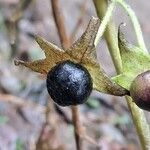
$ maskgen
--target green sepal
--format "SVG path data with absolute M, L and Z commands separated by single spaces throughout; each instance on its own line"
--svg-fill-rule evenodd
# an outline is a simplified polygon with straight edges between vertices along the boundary
M 122 33 L 119 28 L 118 35 L 118 43 L 120 51 L 122 62 L 123 70 L 122 68 L 122 73 L 112 78 L 116 83 L 125 88 L 128 90 L 130 89 L 130 86 L 135 77 L 139 74 L 148 70 L 150 70 L 150 55 L 138 47 L 134 46 L 127 42 L 127 41 L 124 37 L 123 33 Z

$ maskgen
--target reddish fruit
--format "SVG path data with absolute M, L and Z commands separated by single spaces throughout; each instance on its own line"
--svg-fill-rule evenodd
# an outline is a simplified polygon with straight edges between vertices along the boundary
M 150 70 L 148 71 L 147 71 L 138 75 L 133 81 L 130 88 L 130 95 L 133 99 L 134 101 L 137 105 L 138 106 L 142 109 L 144 109 L 150 111 Z

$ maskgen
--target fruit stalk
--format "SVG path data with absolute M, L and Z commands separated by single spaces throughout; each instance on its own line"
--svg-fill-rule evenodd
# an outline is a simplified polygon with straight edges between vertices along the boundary
M 61 42 L 61 46 L 65 49 L 69 47 L 70 43 L 69 39 L 67 35 L 63 20 L 64 20 L 61 10 L 59 7 L 58 0 L 51 0 L 53 14 L 54 18 L 57 28 L 59 36 L 59 38 Z M 72 112 L 73 121 L 74 129 L 75 139 L 76 145 L 76 149 L 78 150 L 82 150 L 82 140 L 80 136 L 75 132 L 77 131 L 81 128 L 81 124 L 79 118 L 78 106 L 74 106 L 71 108 Z
M 80 133 L 82 129 L 82 127 L 79 116 L 79 111 L 78 106 L 72 106 L 71 111 L 72 109 L 72 120 L 74 125 L 75 131 L 74 133 L 76 142 L 76 146 L 77 150 L 82 150 L 82 140 L 80 136 Z
M 126 95 L 126 100 L 129 108 L 131 112 L 132 118 L 137 131 L 138 137 L 139 135 L 140 142 L 142 146 L 143 149 L 146 150 L 150 149 L 150 133 L 149 126 L 145 117 L 143 110 L 139 109 L 132 101 L 131 97 L 127 96 Z M 107 29 L 106 26 L 105 26 L 103 30 L 105 30 L 105 27 L 106 28 L 105 35 L 105 38 L 107 42 L 109 50 L 115 66 L 116 70 L 118 74 L 120 73 L 122 69 L 121 62 L 120 52 L 118 50 L 118 45 L 115 44 L 119 42 L 118 41 L 116 37 L 117 33 L 113 24 L 111 23 L 113 22 L 109 22 L 107 26 Z M 94 2 L 98 17 L 102 20 L 103 19 L 104 21 L 105 17 L 105 13 L 107 16 L 107 0 L 93 0 L 93 2 Z M 138 19 L 132 19 L 132 21 L 136 20 L 136 24 L 138 23 L 137 20 Z M 114 57 L 115 57 L 118 56 L 117 59 L 118 57 L 117 61 Z M 140 28 L 139 24 L 138 27 L 139 28 Z M 102 23 L 100 24 L 103 24 L 103 20 Z M 140 38 L 142 35 L 141 33 Z M 136 26 L 133 27 L 136 28 Z M 137 31 L 137 29 L 134 30 Z M 138 44 L 141 45 L 141 43 Z M 131 18 L 131 13 L 130 16 Z M 135 15 L 134 17 L 136 17 Z M 139 39 L 138 37 L 137 39 Z M 109 12 L 109 9 L 108 10 Z M 135 26 L 135 23 L 134 24 Z

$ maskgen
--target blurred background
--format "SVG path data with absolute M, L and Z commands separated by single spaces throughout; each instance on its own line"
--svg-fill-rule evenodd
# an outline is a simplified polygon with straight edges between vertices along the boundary
M 19 59 L 27 61 L 45 58 L 44 54 L 32 36 L 36 34 L 43 36 L 47 40 L 61 47 L 57 31 L 53 17 L 50 0 L 26 0 L 23 6 L 23 0 L 0 0 L 0 150 L 34 150 L 35 148 L 43 150 L 75 150 L 75 145 L 72 121 L 70 108 L 67 107 L 63 108 L 55 105 L 49 96 L 47 92 L 45 81 L 45 76 L 41 75 L 23 67 L 18 67 L 14 65 L 14 59 Z M 86 128 L 87 134 L 95 141 L 100 144 L 102 150 L 140 150 L 140 146 L 132 120 L 124 98 L 112 96 L 93 91 L 89 99 L 86 104 L 80 106 L 80 116 L 83 124 Z M 61 8 L 64 17 L 64 21 L 67 31 L 67 33 L 72 42 L 79 38 L 85 29 L 92 15 L 96 17 L 95 9 L 92 0 L 59 0 L 59 4 Z M 150 10 L 150 3 L 147 1 L 135 0 L 137 1 L 128 1 L 128 2 L 134 10 L 140 22 L 147 48 L 150 49 Z M 98 60 L 108 75 L 111 76 L 115 75 L 115 70 L 106 45 L 104 40 L 102 39 L 97 48 L 97 52 Z M 126 37 L 131 43 L 136 44 L 136 37 L 131 23 L 126 14 L 118 5 L 113 16 L 117 27 L 121 22 L 125 22 L 127 26 L 124 30 Z M 84 148 L 87 150 L 97 150 L 96 146 L 84 140 Z M 150 121 L 149 113 L 145 112 L 149 121 Z

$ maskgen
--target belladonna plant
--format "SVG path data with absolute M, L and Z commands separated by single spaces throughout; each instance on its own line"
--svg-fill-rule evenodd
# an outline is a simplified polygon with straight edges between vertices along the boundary
M 27 67 L 31 69 L 36 72 L 48 75 L 46 80 L 48 92 L 53 100 L 59 105 L 64 106 L 76 105 L 84 103 L 86 101 L 92 90 L 92 88 L 98 91 L 108 94 L 118 96 L 126 96 L 127 102 L 132 115 L 133 120 L 143 148 L 144 150 L 150 149 L 150 134 L 149 127 L 145 118 L 143 111 L 136 106 L 138 106 L 143 109 L 150 110 L 150 57 L 146 50 L 141 31 L 140 26 L 134 13 L 130 7 L 122 0 L 114 0 L 109 4 L 107 9 L 107 2 L 104 0 L 93 0 L 97 13 L 98 17 L 102 20 L 100 25 L 100 19 L 92 17 L 85 31 L 79 39 L 73 44 L 68 48 L 61 49 L 39 36 L 36 36 L 35 39 L 45 54 L 45 59 L 38 60 L 31 62 L 26 62 L 19 60 L 15 60 L 15 65 L 22 65 Z M 114 8 L 117 3 L 121 5 L 127 12 L 130 17 L 134 27 L 138 42 L 138 47 L 131 44 L 125 39 L 120 26 L 118 32 L 118 37 L 113 24 L 111 21 L 111 17 L 113 13 Z M 96 60 L 96 53 L 95 49 L 103 34 L 104 34 L 118 75 L 111 78 L 105 73 L 101 66 Z M 59 16 L 55 15 L 55 21 L 58 23 L 57 17 Z M 60 33 L 60 38 L 63 39 L 64 38 Z M 76 122 L 74 126 L 79 126 Z M 77 146 L 77 149 L 80 149 L 80 146 Z M 61 30 L 58 32 L 61 33 Z

